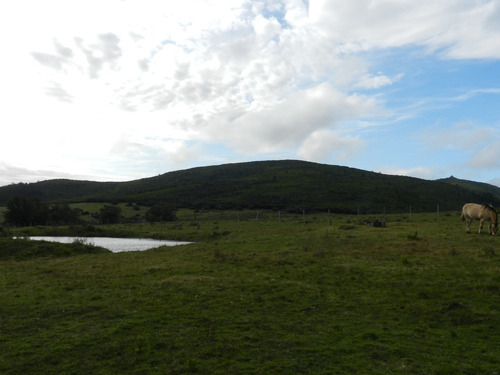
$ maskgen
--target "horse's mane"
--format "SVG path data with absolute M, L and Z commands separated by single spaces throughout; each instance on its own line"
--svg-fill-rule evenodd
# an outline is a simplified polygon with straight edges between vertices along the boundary
M 494 213 L 495 215 L 495 217 L 497 217 L 497 213 L 494 207 L 490 204 L 483 203 L 481 206 L 486 209 Z
M 494 207 L 491 204 L 483 203 L 481 206 L 490 210 L 492 210 L 496 212 Z

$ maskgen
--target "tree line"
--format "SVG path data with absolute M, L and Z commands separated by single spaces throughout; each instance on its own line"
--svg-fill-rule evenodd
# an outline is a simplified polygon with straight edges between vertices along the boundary
M 4 221 L 6 225 L 16 226 L 53 225 L 76 225 L 82 223 L 82 210 L 77 208 L 72 208 L 66 203 L 60 203 L 48 204 L 35 197 L 14 196 L 8 200 L 4 214 Z M 150 207 L 145 214 L 145 220 L 152 222 L 176 220 L 175 212 L 166 204 L 159 203 Z M 100 223 L 107 224 L 121 223 L 123 219 L 120 207 L 115 205 L 104 205 L 98 212 L 95 217 Z

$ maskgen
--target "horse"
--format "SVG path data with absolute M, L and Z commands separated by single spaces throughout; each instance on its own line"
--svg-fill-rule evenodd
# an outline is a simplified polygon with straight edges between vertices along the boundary
M 473 219 L 479 220 L 479 228 L 478 233 L 480 233 L 483 226 L 483 221 L 489 221 L 489 234 L 496 235 L 498 227 L 497 213 L 493 207 L 489 204 L 485 204 L 467 203 L 462 208 L 461 220 L 466 222 L 466 233 L 470 233 L 470 225 Z

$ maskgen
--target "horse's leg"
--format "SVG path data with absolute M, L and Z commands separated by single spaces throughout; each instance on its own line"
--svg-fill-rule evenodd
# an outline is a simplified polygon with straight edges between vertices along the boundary
M 470 235 L 470 225 L 472 220 L 470 219 L 472 218 L 467 217 L 466 220 L 466 233 L 469 233 Z
M 480 219 L 478 234 L 480 234 L 482 229 L 484 220 L 482 219 Z

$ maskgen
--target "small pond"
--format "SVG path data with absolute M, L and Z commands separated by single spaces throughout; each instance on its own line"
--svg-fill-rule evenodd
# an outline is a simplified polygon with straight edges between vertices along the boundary
M 173 246 L 189 244 L 192 242 L 175 241 L 140 238 L 123 238 L 101 237 L 70 237 L 48 236 L 31 236 L 27 239 L 34 240 L 39 240 L 64 243 L 72 243 L 76 241 L 80 241 L 84 243 L 93 245 L 105 248 L 115 253 L 119 252 L 136 251 L 142 251 L 162 246 Z

